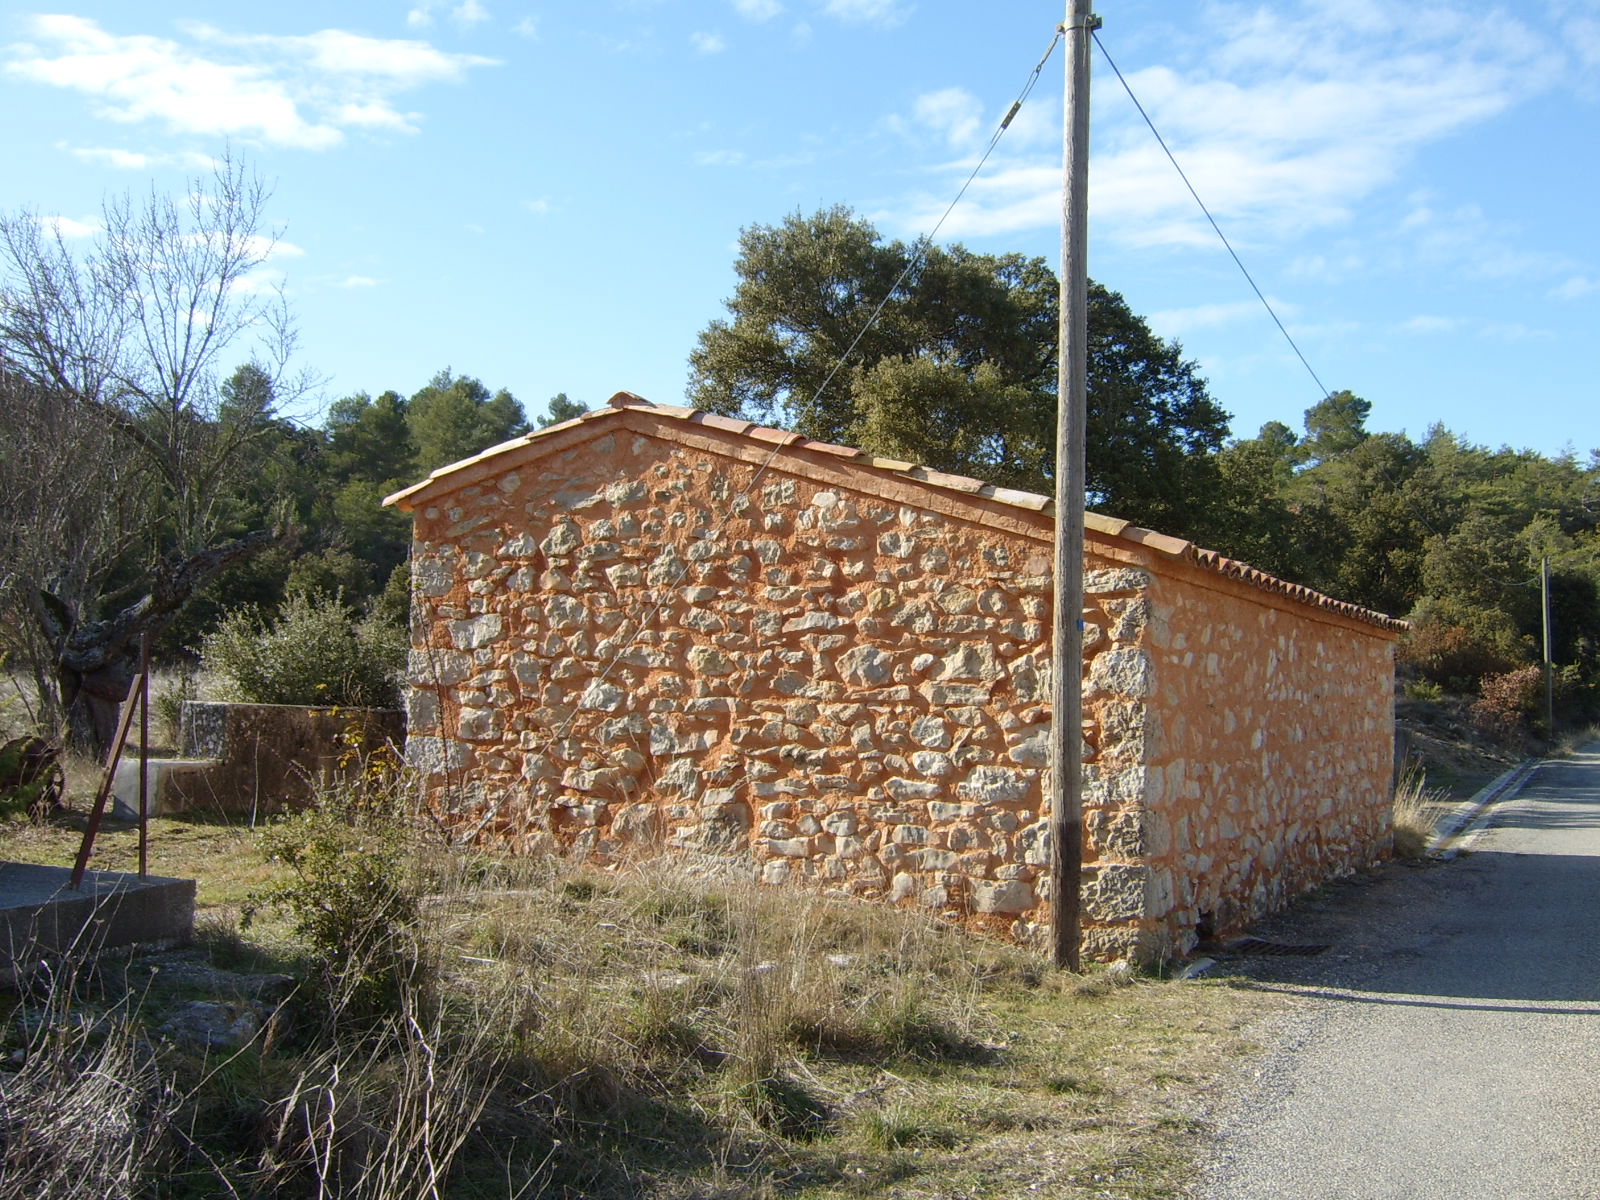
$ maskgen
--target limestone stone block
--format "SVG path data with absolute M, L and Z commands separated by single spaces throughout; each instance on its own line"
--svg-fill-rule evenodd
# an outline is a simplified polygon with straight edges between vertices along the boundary
M 435 552 L 415 557 L 412 564 L 412 587 L 415 593 L 428 597 L 437 597 L 449 593 L 455 581 L 454 564 L 446 559 L 445 554 L 454 557 L 454 548 L 442 548 Z
M 503 729 L 501 713 L 489 708 L 463 707 L 459 710 L 458 725 L 458 737 L 468 741 L 488 741 L 497 738 Z
M 1017 844 L 1023 864 L 1038 867 L 1049 867 L 1051 859 L 1051 829 L 1049 820 L 1041 820 L 1023 827 L 1018 835 Z
M 546 555 L 557 556 L 569 554 L 575 551 L 581 543 L 581 535 L 576 524 L 568 519 L 561 519 L 552 524 L 550 532 L 539 546 Z
M 947 724 L 938 716 L 922 716 L 913 721 L 910 730 L 910 736 L 918 745 L 931 750 L 947 750 L 951 744 L 951 739 Z
M 1084 577 L 1084 591 L 1086 595 L 1105 595 L 1110 593 L 1139 591 L 1148 588 L 1151 579 L 1147 572 L 1134 568 L 1114 568 L 1086 571 Z
M 840 677 L 847 682 L 865 687 L 876 687 L 891 682 L 893 663 L 892 657 L 876 646 L 863 645 L 840 656 L 835 664 Z
M 440 707 L 437 693 L 431 690 L 413 687 L 406 690 L 405 703 L 407 718 L 407 732 L 412 733 L 422 733 L 437 732 L 440 719 Z
M 732 674 L 738 669 L 736 663 L 726 654 L 714 647 L 701 645 L 690 649 L 688 656 L 690 670 L 701 676 L 724 677 Z
M 884 788 L 888 795 L 898 801 L 930 799 L 941 794 L 941 788 L 939 784 L 923 780 L 914 780 L 901 777 L 893 777 L 885 782 Z
M 855 813 L 849 809 L 828 814 L 822 818 L 821 824 L 823 829 L 830 835 L 840 838 L 849 837 L 855 835 L 858 829 L 858 820 Z
M 1034 907 L 1036 900 L 1033 890 L 1029 884 L 1020 880 L 974 880 L 971 885 L 972 906 L 975 912 L 986 913 L 1020 914 Z
M 469 748 L 456 739 L 431 737 L 408 737 L 406 747 L 407 761 L 412 767 L 425 774 L 442 774 L 461 769 L 468 762 Z
M 980 706 L 988 703 L 990 696 L 990 687 L 976 684 L 950 683 L 938 681 L 927 681 L 916 688 L 927 700 L 930 705 L 936 708 L 945 708 L 953 706 Z
M 455 648 L 460 651 L 475 650 L 492 644 L 500 640 L 504 631 L 504 620 L 499 613 L 490 613 L 477 617 L 447 622 L 447 627 Z
M 1148 896 L 1151 880 L 1150 867 L 1134 864 L 1104 864 L 1085 869 L 1082 894 L 1085 911 L 1095 921 L 1107 923 L 1136 921 L 1149 914 Z
M 1153 685 L 1153 673 L 1148 655 L 1144 651 L 1134 648 L 1120 648 L 1106 651 L 1093 657 L 1087 680 L 1089 690 L 1105 692 L 1118 697 L 1130 699 L 1141 699 L 1149 695 Z
M 615 685 L 596 680 L 585 690 L 578 706 L 584 710 L 614 711 L 620 707 L 627 697 L 623 690 Z
M 791 865 L 789 861 L 781 858 L 767 861 L 761 868 L 761 880 L 763 884 L 770 886 L 781 885 L 787 881 L 791 872 Z
M 933 801 L 928 804 L 928 817 L 937 822 L 944 823 L 968 819 L 980 815 L 983 810 L 981 805 L 968 803 L 954 803 L 946 801 Z
M 998 804 L 1018 801 L 1027 797 L 1036 778 L 1031 772 L 1005 767 L 983 765 L 974 768 L 967 778 L 957 786 L 957 795 L 972 802 L 986 804 Z
M 1021 766 L 1041 768 L 1048 767 L 1050 759 L 1050 726 L 1024 728 L 1010 740 L 1007 756 L 1011 761 Z
M 509 538 L 496 549 L 496 557 L 502 559 L 509 558 L 516 559 L 532 557 L 538 550 L 538 542 L 526 531 Z
M 940 677 L 945 680 L 990 682 L 1000 678 L 1006 671 L 991 645 L 965 643 L 952 650 L 940 663 Z

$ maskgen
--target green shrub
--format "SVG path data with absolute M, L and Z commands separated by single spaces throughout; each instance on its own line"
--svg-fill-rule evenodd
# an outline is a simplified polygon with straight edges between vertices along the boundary
M 294 594 L 285 600 L 275 620 L 267 623 L 254 608 L 229 613 L 203 644 L 203 665 L 217 676 L 230 699 L 254 703 L 310 705 L 395 707 L 399 702 L 399 673 L 405 657 L 406 633 L 381 620 L 359 620 L 339 596 Z
M 416 930 L 420 905 L 409 853 L 410 833 L 404 821 L 384 810 L 359 789 L 326 793 L 314 807 L 267 828 L 262 843 L 269 857 L 288 866 L 294 877 L 251 899 L 244 909 L 244 926 L 265 907 L 284 911 L 322 973 L 334 1013 L 363 1019 L 394 1014 L 401 1000 L 419 980 L 422 966 Z

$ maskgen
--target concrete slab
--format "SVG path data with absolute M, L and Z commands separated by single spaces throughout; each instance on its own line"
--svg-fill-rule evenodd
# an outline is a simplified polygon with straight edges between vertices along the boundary
M 65 953 L 91 953 L 111 947 L 138 945 L 172 945 L 192 937 L 195 891 L 193 880 L 98 871 L 86 872 L 80 891 L 70 889 L 71 868 L 0 862 L 0 984 L 9 985 L 26 976 L 42 958 Z

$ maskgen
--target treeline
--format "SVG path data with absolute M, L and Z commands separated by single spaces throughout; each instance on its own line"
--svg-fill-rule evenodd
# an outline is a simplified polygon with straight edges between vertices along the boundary
M 405 624 L 409 521 L 380 500 L 437 468 L 528 430 L 528 415 L 514 395 L 445 369 L 414 392 L 355 393 L 334 401 L 319 426 L 287 419 L 307 395 L 307 380 L 289 371 L 294 327 L 282 298 L 249 283 L 272 249 L 261 219 L 268 194 L 243 167 L 226 160 L 180 202 L 108 200 L 98 241 L 81 251 L 29 213 L 0 216 L 0 655 L 33 675 L 47 713 L 88 741 L 104 741 L 144 641 L 168 658 L 191 653 L 226 616 L 252 607 L 269 616 L 292 597 L 339 597 L 354 613 Z M 1306 411 L 1301 432 L 1274 421 L 1252 438 L 1230 437 L 1229 418 L 1178 344 L 1157 337 L 1114 290 L 1090 284 L 1088 502 L 1099 511 L 1186 538 L 1297 582 L 1417 623 L 1401 654 L 1411 687 L 1498 696 L 1501 715 L 1530 706 L 1527 668 L 1540 657 L 1540 562 L 1550 562 L 1554 649 L 1567 714 L 1594 712 L 1600 654 L 1600 460 L 1471 445 L 1439 425 L 1420 440 L 1367 429 L 1368 402 L 1341 391 Z M 888 240 L 847 209 L 833 208 L 743 230 L 728 314 L 705 328 L 689 358 L 691 403 L 1012 487 L 1052 492 L 1058 307 L 1056 276 L 1042 259 Z M 583 407 L 557 394 L 541 421 L 574 417 Z
M 408 598 L 409 517 L 381 504 L 385 496 L 424 477 L 430 471 L 528 431 L 530 424 L 523 405 L 506 389 L 491 390 L 478 379 L 444 369 L 409 396 L 393 390 L 356 393 L 333 401 L 319 427 L 282 418 L 270 402 L 259 407 L 259 426 L 246 443 L 245 487 L 232 498 L 232 527 L 219 531 L 223 537 L 274 524 L 283 533 L 273 545 L 221 576 L 200 592 L 164 634 L 161 650 L 171 655 L 193 649 L 225 614 L 246 604 L 270 612 L 292 595 L 339 597 L 354 610 L 373 610 L 403 626 Z M 584 410 L 561 393 L 552 399 L 542 421 L 564 420 Z M 249 364 L 223 385 L 235 392 L 243 379 L 258 387 L 269 386 Z

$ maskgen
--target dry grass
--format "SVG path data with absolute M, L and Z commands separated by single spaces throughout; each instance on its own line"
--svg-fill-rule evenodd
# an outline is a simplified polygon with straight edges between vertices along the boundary
M 1203 1124 L 1206 1093 L 1251 1050 L 1239 1031 L 1276 998 L 1226 985 L 1051 973 L 1032 955 L 910 914 L 800 891 L 757 888 L 709 862 L 652 861 L 609 872 L 553 861 L 508 861 L 407 839 L 402 877 L 419 918 L 389 933 L 418 965 L 386 1013 L 354 1020 L 340 985 L 361 970 L 322 973 L 288 920 L 238 931 L 232 915 L 248 894 L 290 877 L 259 854 L 264 835 L 241 827 L 163 819 L 153 823 L 152 869 L 199 879 L 206 955 L 217 965 L 288 969 L 305 981 L 282 1017 L 245 1049 L 224 1059 L 165 1048 L 158 1064 L 169 1098 L 155 1146 L 165 1157 L 158 1175 L 127 1194 L 171 1196 L 295 1194 L 360 1197 L 854 1197 L 1178 1195 Z M 11 826 L 0 834 L 0 856 L 70 862 L 76 831 Z M 157 1021 L 163 995 L 137 963 L 121 996 L 133 1029 Z M 133 831 L 107 827 L 96 866 L 130 862 Z
M 1430 789 L 1427 785 L 1427 774 L 1419 762 L 1413 760 L 1406 762 L 1395 789 L 1392 810 L 1393 849 L 1396 856 L 1407 861 L 1426 857 L 1433 842 L 1439 816 L 1451 801 L 1449 795 L 1441 789 Z

